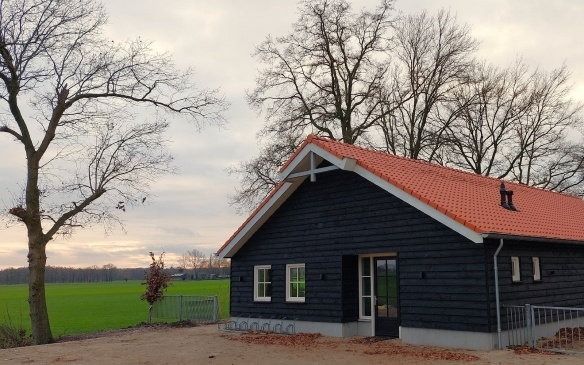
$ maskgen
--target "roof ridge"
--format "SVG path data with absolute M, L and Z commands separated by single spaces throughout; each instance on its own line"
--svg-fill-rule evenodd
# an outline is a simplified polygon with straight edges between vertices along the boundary
M 503 178 L 498 178 L 491 176 L 487 176 L 450 166 L 446 166 L 431 162 L 397 155 L 392 153 L 379 150 L 373 148 L 369 148 L 359 145 L 345 143 L 334 139 L 322 136 L 318 136 L 311 134 L 309 139 L 309 143 L 316 139 L 325 142 L 331 142 L 365 151 L 383 155 L 398 159 L 417 163 L 428 166 L 442 168 L 461 173 L 477 178 L 481 178 L 495 181 L 508 183 L 523 188 L 527 188 L 549 193 L 556 194 L 576 199 L 582 201 L 582 197 L 572 194 L 550 190 L 545 188 L 533 186 L 508 180 Z

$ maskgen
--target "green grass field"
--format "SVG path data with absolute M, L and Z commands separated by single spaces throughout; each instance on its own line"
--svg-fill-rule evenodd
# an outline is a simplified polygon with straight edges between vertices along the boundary
M 134 325 L 147 320 L 147 304 L 139 298 L 144 289 L 138 280 L 126 282 L 65 284 L 47 284 L 47 303 L 54 337 L 58 336 L 92 332 L 103 330 L 123 328 Z M 0 285 L 0 322 L 6 322 L 9 314 L 12 324 L 21 325 L 28 330 L 30 326 L 28 318 L 27 285 Z M 220 303 L 220 315 L 223 319 L 228 316 L 229 300 L 229 280 L 204 280 L 202 281 L 174 281 L 167 291 L 168 295 L 217 295 Z

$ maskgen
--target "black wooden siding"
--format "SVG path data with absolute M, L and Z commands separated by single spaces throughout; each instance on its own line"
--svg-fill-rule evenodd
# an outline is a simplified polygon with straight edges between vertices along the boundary
M 547 306 L 576 307 L 584 307 L 584 245 L 569 245 L 557 243 L 540 243 L 529 241 L 522 241 L 506 240 L 498 258 L 500 297 L 501 305 L 523 305 L 527 304 Z M 491 330 L 496 331 L 496 309 L 494 280 L 493 261 L 492 257 L 500 241 L 490 240 L 486 242 L 485 256 L 486 254 L 489 293 L 491 310 Z M 512 283 L 511 262 L 512 255 L 520 258 L 521 279 L 519 283 Z M 541 281 L 537 282 L 533 280 L 533 272 L 532 257 L 540 257 Z M 502 310 L 503 328 L 505 328 L 505 310 Z
M 482 245 L 477 245 L 352 172 L 335 171 L 317 175 L 316 183 L 305 182 L 254 235 L 232 259 L 231 274 L 231 316 L 248 316 L 270 318 L 292 318 L 300 320 L 331 322 L 350 322 L 358 319 L 358 289 L 357 254 L 380 252 L 398 252 L 402 326 L 459 330 L 489 331 L 485 252 Z M 286 263 L 306 263 L 307 283 L 306 303 L 285 303 L 285 267 Z M 253 302 L 253 265 L 272 264 L 273 285 L 272 302 Z

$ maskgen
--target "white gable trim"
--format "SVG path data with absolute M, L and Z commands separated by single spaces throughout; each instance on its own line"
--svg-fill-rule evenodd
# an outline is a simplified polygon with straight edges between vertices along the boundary
M 307 144 L 297 155 L 279 174 L 279 178 L 285 181 L 279 189 L 269 200 L 229 242 L 222 250 L 217 253 L 220 258 L 232 257 L 239 249 L 267 220 L 297 188 L 306 178 L 306 176 L 289 180 L 285 180 L 293 173 L 295 168 L 312 152 L 316 154 L 343 170 L 354 172 L 420 211 L 424 213 L 475 243 L 483 243 L 483 236 L 399 188 L 357 164 L 355 160 L 348 158 L 341 159 L 320 147 L 313 144 Z
M 312 152 L 324 159 L 328 161 L 339 168 L 345 170 L 349 170 L 348 168 L 352 168 L 356 165 L 355 160 L 349 159 L 340 159 L 335 156 L 327 151 L 313 144 L 309 144 L 303 148 L 291 162 L 287 165 L 285 169 L 281 171 L 278 175 L 279 180 L 284 180 L 290 176 L 293 172 L 296 167 L 304 160 L 308 158 L 310 153 Z

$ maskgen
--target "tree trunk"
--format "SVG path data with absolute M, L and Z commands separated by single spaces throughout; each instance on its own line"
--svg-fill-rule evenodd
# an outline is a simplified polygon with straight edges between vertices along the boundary
M 23 218 L 24 223 L 26 224 L 28 236 L 29 288 L 29 310 L 33 340 L 35 344 L 45 344 L 53 341 L 46 304 L 45 285 L 46 251 L 46 245 L 48 240 L 43 231 L 40 213 L 40 195 L 38 187 L 39 167 L 38 158 L 33 155 L 27 155 L 27 176 L 26 199 L 26 213 Z
M 28 256 L 29 260 L 29 307 L 33 340 L 35 344 L 45 344 L 53 341 L 46 304 L 45 287 L 45 272 L 46 260 L 45 243 L 37 239 L 29 238 L 29 252 Z

